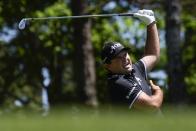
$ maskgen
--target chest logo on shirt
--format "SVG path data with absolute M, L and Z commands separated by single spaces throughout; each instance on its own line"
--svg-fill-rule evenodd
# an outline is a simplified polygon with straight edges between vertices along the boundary
M 139 77 L 138 77 L 135 76 L 135 78 L 139 84 L 140 86 L 142 81 Z

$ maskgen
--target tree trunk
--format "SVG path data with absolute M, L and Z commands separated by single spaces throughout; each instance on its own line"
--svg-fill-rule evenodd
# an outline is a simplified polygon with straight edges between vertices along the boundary
M 76 83 L 78 95 L 78 98 L 87 104 L 93 106 L 97 106 L 97 102 L 95 85 L 96 81 L 95 76 L 95 66 L 93 53 L 93 49 L 91 41 L 91 31 L 90 33 L 91 27 L 91 20 L 89 19 L 76 19 L 74 20 L 73 21 L 73 29 L 74 33 L 73 40 L 75 49 L 74 56 L 74 72 Z M 83 15 L 85 12 L 86 7 L 87 9 L 87 2 L 84 0 L 73 0 L 71 1 L 72 13 L 74 15 Z
M 181 6 L 179 0 L 166 0 L 166 39 L 167 53 L 168 63 L 167 67 L 169 84 L 169 101 L 176 104 L 181 104 L 185 102 L 186 102 L 186 90 L 185 86 L 183 68 L 182 64 L 182 60 L 181 53 L 182 55 L 181 44 L 181 39 L 180 35 L 181 31 L 180 29 L 181 27 L 181 23 L 180 16 Z

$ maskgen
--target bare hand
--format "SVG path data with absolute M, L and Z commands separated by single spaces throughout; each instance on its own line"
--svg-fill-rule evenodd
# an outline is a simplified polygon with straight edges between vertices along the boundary
M 162 89 L 160 87 L 154 84 L 152 80 L 150 80 L 150 83 L 152 90 L 157 90 Z

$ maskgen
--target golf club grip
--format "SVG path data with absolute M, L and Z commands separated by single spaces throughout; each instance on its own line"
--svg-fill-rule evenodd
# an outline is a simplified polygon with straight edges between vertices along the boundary
M 120 13 L 119 16 L 134 16 L 134 13 Z

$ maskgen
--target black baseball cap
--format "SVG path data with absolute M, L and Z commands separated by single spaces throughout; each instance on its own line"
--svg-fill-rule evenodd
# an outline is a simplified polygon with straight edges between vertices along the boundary
M 103 48 L 101 52 L 101 55 L 102 63 L 107 64 L 109 64 L 114 57 L 115 59 L 115 55 L 116 57 L 120 52 L 125 50 L 128 51 L 131 49 L 127 47 L 125 47 L 121 44 L 118 42 L 108 42 L 106 43 L 105 43 Z

